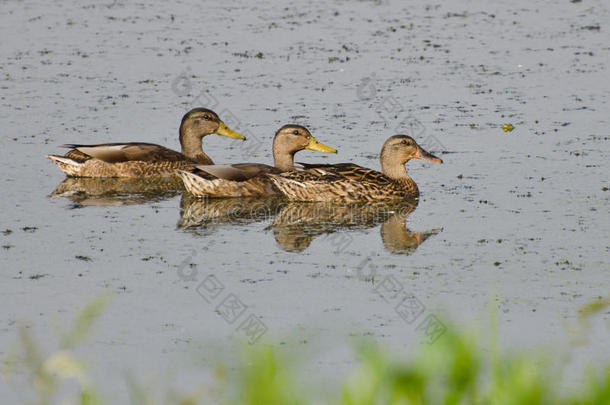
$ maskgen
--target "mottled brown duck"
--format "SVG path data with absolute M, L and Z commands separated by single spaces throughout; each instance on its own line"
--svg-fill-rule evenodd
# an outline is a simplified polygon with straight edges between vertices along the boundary
M 96 144 L 92 145 L 70 144 L 61 146 L 71 149 L 64 156 L 54 155 L 47 155 L 68 177 L 139 177 L 166 176 L 174 174 L 175 170 L 197 164 L 213 164 L 212 159 L 202 151 L 202 140 L 206 135 L 215 134 L 237 139 L 245 139 L 244 136 L 230 129 L 223 123 L 215 112 L 204 108 L 196 108 L 183 115 L 179 131 L 179 139 L 181 146 L 181 153 L 156 144 L 136 142 Z
M 182 178 L 186 189 L 190 194 L 200 197 L 258 197 L 271 195 L 279 193 L 266 174 L 272 173 L 279 174 L 283 172 L 295 169 L 294 160 L 294 155 L 298 152 L 305 149 L 328 153 L 336 153 L 336 150 L 323 144 L 316 140 L 307 128 L 299 125 L 290 124 L 282 127 L 275 134 L 272 147 L 274 162 L 274 166 L 256 163 L 243 163 L 228 165 L 198 165 L 194 170 L 177 170 L 178 175 Z
M 442 160 L 426 151 L 417 144 L 414 139 L 406 135 L 394 135 L 385 142 L 381 150 L 380 159 L 382 172 L 377 171 L 350 163 L 345 163 L 325 165 L 313 164 L 301 164 L 306 170 L 295 170 L 278 174 L 271 173 L 267 174 L 277 188 L 290 200 L 300 201 L 348 202 L 400 199 L 419 196 L 419 190 L 416 184 L 406 171 L 405 164 L 410 160 L 414 158 L 442 163 Z

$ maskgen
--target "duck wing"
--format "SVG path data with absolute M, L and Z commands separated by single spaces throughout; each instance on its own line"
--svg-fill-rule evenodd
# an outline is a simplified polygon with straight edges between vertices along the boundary
M 178 152 L 156 144 L 131 142 L 132 143 L 110 143 L 89 145 L 73 144 L 62 145 L 62 147 L 69 148 L 91 157 L 110 163 L 115 163 L 131 161 L 157 162 L 160 161 L 179 161 L 190 160 L 186 157 Z
M 194 167 L 199 170 L 213 176 L 214 178 L 233 181 L 244 181 L 262 174 L 271 173 L 278 173 L 282 171 L 266 164 L 250 163 L 238 163 L 240 164 L 224 165 L 198 165 Z

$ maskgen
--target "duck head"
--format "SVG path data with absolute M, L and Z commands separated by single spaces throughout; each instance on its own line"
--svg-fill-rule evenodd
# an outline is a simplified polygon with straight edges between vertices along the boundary
M 326 153 L 337 153 L 337 150 L 321 143 L 312 135 L 308 129 L 300 125 L 293 124 L 283 125 L 276 133 L 273 142 L 273 154 L 276 167 L 284 170 L 288 170 L 294 167 L 294 154 L 305 149 Z
M 441 159 L 424 150 L 413 138 L 407 135 L 395 135 L 387 139 L 382 148 L 380 158 L 383 172 L 391 177 L 403 177 L 403 173 L 407 175 L 404 166 L 410 159 L 423 159 L 431 162 L 444 163 Z
M 246 139 L 243 135 L 228 128 L 214 111 L 204 108 L 195 108 L 186 113 L 183 117 L 180 127 L 180 135 L 181 141 L 188 137 L 196 137 L 200 139 L 207 135 L 216 134 L 231 138 L 244 140 Z

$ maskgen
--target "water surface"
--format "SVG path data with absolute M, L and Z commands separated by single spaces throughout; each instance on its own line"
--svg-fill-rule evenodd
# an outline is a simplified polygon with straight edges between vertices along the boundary
M 159 4 L 152 6 L 121 0 L 107 3 L 5 1 L 0 11 L 0 101 L 2 178 L 0 276 L 1 305 L 0 356 L 6 356 L 20 323 L 27 323 L 47 347 L 53 347 L 53 325 L 71 320 L 76 309 L 105 290 L 116 293 L 83 355 L 91 359 L 110 396 L 120 402 L 126 396 L 121 370 L 130 369 L 152 381 L 195 380 L 194 370 L 231 351 L 245 335 L 241 323 L 252 314 L 265 324 L 265 338 L 285 339 L 293 350 L 312 352 L 312 366 L 328 376 L 338 376 L 352 364 L 347 342 L 354 337 L 370 336 L 398 350 L 416 350 L 423 336 L 418 326 L 431 316 L 449 316 L 463 328 L 487 330 L 492 297 L 498 296 L 500 340 L 508 347 L 566 347 L 571 338 L 586 336 L 584 344 L 572 352 L 570 371 L 576 376 L 585 364 L 608 362 L 608 311 L 598 316 L 586 331 L 576 321 L 580 307 L 609 292 L 608 138 L 609 96 L 608 5 L 604 2 L 465 2 L 453 6 L 393 1 L 277 2 L 245 6 L 237 2 Z M 65 177 L 44 155 L 61 152 L 61 143 L 147 141 L 178 148 L 177 129 L 183 113 L 199 105 L 214 109 L 228 125 L 249 136 L 243 143 L 216 136 L 205 138 L 204 150 L 219 163 L 243 161 L 271 162 L 270 145 L 274 132 L 285 123 L 305 124 L 319 140 L 340 150 L 337 157 L 303 151 L 296 161 L 329 162 L 351 161 L 378 169 L 378 151 L 387 136 L 405 132 L 445 161 L 442 165 L 413 160 L 407 167 L 422 193 L 416 208 L 402 218 L 376 213 L 361 223 L 335 218 L 302 205 L 259 206 L 253 212 L 237 201 L 199 207 L 180 193 L 98 191 L 86 194 L 75 192 L 49 197 Z M 403 316 L 376 288 L 390 276 L 424 308 L 417 317 Z M 246 309 L 236 320 L 214 310 L 232 293 Z M 206 280 L 222 284 L 221 294 L 213 301 L 200 286 Z M 19 397 L 13 383 L 0 385 L 2 398 Z M 516 129 L 504 133 L 502 124 L 512 124 Z M 225 204 L 236 204 L 228 216 Z

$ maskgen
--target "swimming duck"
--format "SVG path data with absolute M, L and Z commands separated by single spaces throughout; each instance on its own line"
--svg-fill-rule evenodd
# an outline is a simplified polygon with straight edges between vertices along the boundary
M 194 170 L 177 170 L 177 174 L 181 177 L 188 192 L 195 196 L 224 197 L 259 197 L 278 193 L 270 180 L 266 175 L 270 173 L 280 174 L 285 171 L 294 170 L 294 154 L 304 149 L 328 153 L 337 153 L 336 150 L 323 144 L 316 140 L 307 128 L 299 125 L 290 124 L 282 127 L 275 134 L 272 147 L 274 162 L 274 166 L 255 163 L 243 163 L 228 165 L 197 165 Z
M 156 144 L 136 142 L 122 143 L 111 143 L 90 145 L 70 144 L 61 146 L 72 149 L 63 156 L 55 155 L 47 155 L 67 176 L 74 177 L 143 177 L 172 175 L 176 169 L 195 164 L 213 164 L 213 160 L 202 151 L 202 140 L 205 135 L 216 134 L 232 138 L 245 140 L 244 136 L 230 129 L 223 123 L 215 112 L 204 108 L 195 108 L 185 114 L 182 119 L 179 131 L 179 139 L 181 146 L 181 153 Z
M 345 163 L 325 165 L 315 164 L 301 164 L 305 170 L 295 170 L 278 174 L 272 173 L 266 174 L 282 194 L 292 200 L 303 201 L 349 202 L 382 200 L 387 199 L 403 199 L 409 197 L 416 197 L 420 194 L 417 185 L 408 175 L 405 166 L 410 159 L 415 158 L 442 163 L 442 160 L 426 151 L 417 144 L 414 139 L 406 135 L 395 135 L 386 140 L 382 148 L 380 156 L 382 172 L 380 172 L 351 163 Z

